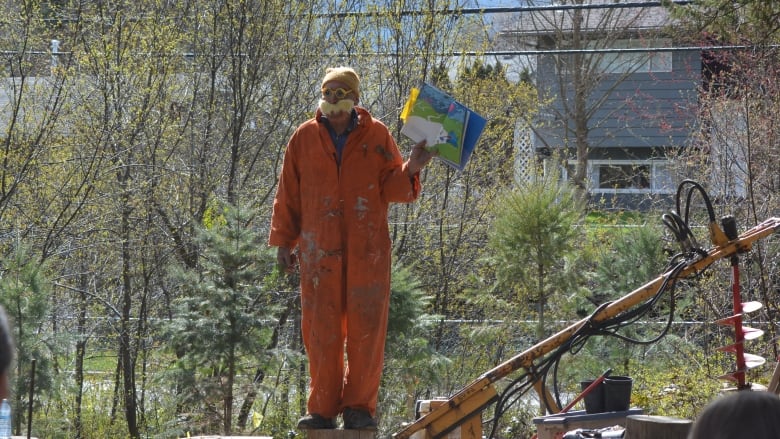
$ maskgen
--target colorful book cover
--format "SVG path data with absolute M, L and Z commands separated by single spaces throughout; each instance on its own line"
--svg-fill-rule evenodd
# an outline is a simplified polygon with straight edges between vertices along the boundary
M 425 83 L 419 88 L 413 88 L 401 114 L 403 125 L 400 132 L 416 142 L 426 139 L 427 148 L 437 150 L 439 159 L 458 170 L 463 170 L 487 121 L 444 92 L 429 84 Z

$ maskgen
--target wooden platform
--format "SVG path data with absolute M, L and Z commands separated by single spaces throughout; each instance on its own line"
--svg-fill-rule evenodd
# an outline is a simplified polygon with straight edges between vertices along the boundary
M 310 439 L 375 439 L 377 432 L 370 430 L 354 430 L 332 429 L 322 429 L 320 430 L 300 430 L 305 438 Z M 178 439 L 274 439 L 270 436 L 232 436 L 210 435 L 201 435 L 199 436 L 194 436 Z
M 189 436 L 186 438 L 179 438 L 182 439 L 274 439 L 270 436 L 231 436 L 209 435 L 204 436 Z
M 694 421 L 685 419 L 662 416 L 640 415 L 632 415 L 627 417 L 626 424 L 626 439 L 686 439 Z
M 332 429 L 321 429 L 319 430 L 305 430 L 305 435 L 307 439 L 375 439 L 378 431 L 372 430 Z
M 626 420 L 629 416 L 643 414 L 643 410 L 638 408 L 633 408 L 626 411 L 589 414 L 583 410 L 579 411 L 572 411 L 561 414 L 555 414 L 534 418 L 533 421 L 537 429 L 537 433 L 538 439 L 554 439 L 561 436 L 567 432 L 578 429 L 596 429 L 617 426 L 626 427 Z

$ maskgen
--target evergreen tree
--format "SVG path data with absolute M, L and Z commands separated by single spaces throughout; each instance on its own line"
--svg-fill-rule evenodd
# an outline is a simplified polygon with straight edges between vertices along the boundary
M 577 286 L 578 266 L 577 238 L 582 231 L 577 226 L 583 214 L 583 208 L 573 188 L 553 175 L 546 175 L 523 183 L 505 193 L 496 204 L 494 226 L 490 233 L 488 245 L 492 255 L 490 259 L 497 271 L 498 286 L 506 288 L 508 292 L 505 298 L 513 308 L 523 313 L 525 304 L 535 304 L 538 321 L 536 335 L 541 340 L 546 333 L 545 312 L 550 300 L 561 300 Z
M 263 269 L 263 256 L 266 248 L 259 234 L 249 227 L 246 214 L 241 209 L 225 208 L 224 217 L 217 215 L 210 227 L 202 229 L 199 238 L 201 249 L 201 264 L 196 270 L 178 271 L 174 274 L 180 281 L 182 295 L 177 304 L 177 313 L 168 327 L 173 347 L 180 356 L 176 365 L 183 377 L 189 377 L 180 390 L 183 405 L 204 416 L 195 415 L 189 424 L 212 430 L 220 425 L 224 434 L 229 435 L 232 429 L 234 400 L 238 389 L 252 384 L 238 380 L 239 376 L 254 377 L 255 359 L 264 351 L 273 330 L 276 305 L 274 293 L 264 288 Z
M 435 322 L 442 316 L 430 315 L 426 310 L 430 308 L 431 296 L 427 295 L 420 281 L 411 268 L 395 262 L 392 272 L 390 307 L 386 348 L 386 360 L 383 373 L 382 396 L 382 427 L 386 426 L 395 429 L 414 413 L 414 404 L 432 384 L 438 383 L 448 362 L 447 358 L 433 349 L 431 338 Z
M 4 307 L 13 326 L 13 336 L 16 347 L 16 366 L 12 372 L 13 378 L 10 382 L 13 396 L 12 403 L 14 430 L 19 432 L 27 416 L 24 400 L 30 391 L 32 361 L 36 363 L 35 386 L 38 391 L 48 392 L 52 388 L 51 369 L 56 346 L 49 332 L 41 332 L 49 312 L 49 282 L 45 277 L 46 265 L 30 259 L 29 251 L 22 247 L 17 247 L 9 257 L 2 262 L 2 272 L 0 272 L 0 304 Z

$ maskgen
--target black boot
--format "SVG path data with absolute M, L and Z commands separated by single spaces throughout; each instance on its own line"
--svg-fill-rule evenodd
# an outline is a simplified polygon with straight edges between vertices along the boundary
M 370 413 L 367 411 L 349 408 L 345 408 L 343 412 L 344 429 L 373 430 L 377 430 L 377 423 L 375 419 L 371 417 Z
M 334 419 L 330 418 L 326 418 L 318 414 L 308 414 L 299 420 L 297 425 L 298 429 L 308 430 L 319 429 L 335 429 L 335 424 Z

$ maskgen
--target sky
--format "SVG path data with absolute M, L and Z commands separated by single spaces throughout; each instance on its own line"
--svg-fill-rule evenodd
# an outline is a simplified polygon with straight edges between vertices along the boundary
M 494 8 L 534 6 L 547 6 L 553 3 L 554 0 L 455 0 L 466 8 Z M 515 81 L 519 80 L 521 74 L 524 69 L 528 69 L 533 70 L 533 59 L 526 56 L 519 56 L 501 56 L 500 59 L 490 59 L 488 62 L 500 61 L 503 65 L 507 72 L 507 76 L 511 81 Z M 492 20 L 492 17 L 484 17 L 488 20 Z

